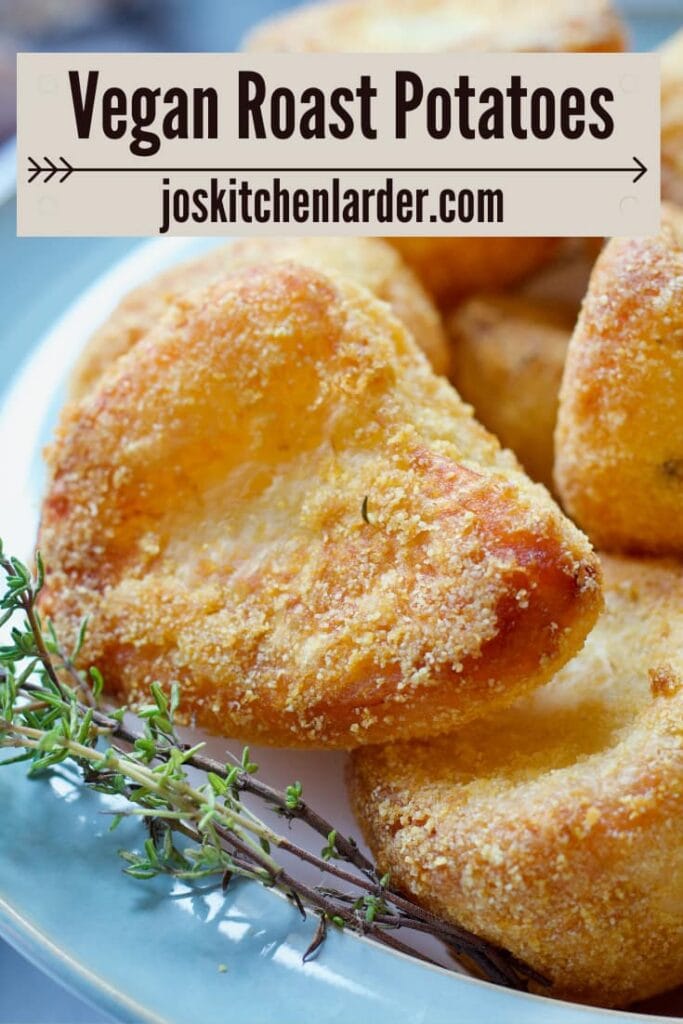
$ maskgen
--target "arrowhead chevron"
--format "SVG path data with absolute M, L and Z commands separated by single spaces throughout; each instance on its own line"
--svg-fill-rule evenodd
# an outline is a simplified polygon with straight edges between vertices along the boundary
M 50 169 L 45 178 L 45 183 L 49 182 L 54 175 L 58 169 L 57 167 L 49 157 L 45 156 L 44 159 L 45 162 Z M 47 168 L 43 168 L 43 170 L 47 170 Z
M 604 171 L 617 172 L 630 172 L 636 174 L 632 180 L 635 185 L 648 171 L 647 167 L 638 157 L 632 156 L 634 167 L 599 167 L 595 168 L 587 167 L 535 167 L 470 168 L 468 170 L 530 173 L 534 171 L 545 173 L 555 171 L 564 173 L 573 171 L 578 172 Z M 77 169 L 61 154 L 58 158 L 60 166 L 47 156 L 43 158 L 45 163 L 42 167 L 33 157 L 28 156 L 28 183 L 32 182 L 41 174 L 45 175 L 44 182 L 49 182 L 55 175 L 59 175 L 59 183 L 64 183 Z M 87 170 L 119 170 L 119 168 L 87 168 Z M 465 171 L 469 168 L 455 167 L 450 170 L 456 172 Z M 436 170 L 436 168 L 426 168 L 426 170 Z M 383 170 L 380 168 L 372 168 L 372 170 Z
M 59 158 L 64 168 L 62 175 L 59 180 L 62 184 L 73 172 L 73 168 L 71 164 L 61 155 Z
M 633 178 L 633 183 L 638 182 L 647 172 L 647 168 L 638 158 L 634 156 L 633 159 L 638 169 L 637 175 Z
M 29 175 L 28 182 L 31 183 L 36 177 L 40 172 L 40 166 L 34 158 L 29 156 L 29 164 L 28 171 Z
M 44 175 L 43 181 L 47 183 L 56 175 L 59 175 L 58 182 L 63 183 L 73 173 L 75 169 L 65 157 L 61 156 L 57 157 L 58 163 L 47 156 L 43 156 L 44 163 L 42 166 L 34 157 L 28 156 L 28 182 L 30 183 L 41 175 Z

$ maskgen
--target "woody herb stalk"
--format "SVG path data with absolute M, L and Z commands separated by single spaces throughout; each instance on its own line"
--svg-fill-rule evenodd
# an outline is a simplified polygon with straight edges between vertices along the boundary
M 86 672 L 75 666 L 88 623 L 83 623 L 74 652 L 65 653 L 50 622 L 42 624 L 36 602 L 45 577 L 42 559 L 37 555 L 35 576 L 18 559 L 5 555 L 0 542 L 0 625 L 9 627 L 9 642 L 0 647 L 0 746 L 11 752 L 0 764 L 26 762 L 30 777 L 40 776 L 68 760 L 78 765 L 84 786 L 121 798 L 121 810 L 113 817 L 112 828 L 126 815 L 142 818 L 148 830 L 140 851 L 121 851 L 126 873 L 139 880 L 165 874 L 189 880 L 215 877 L 226 889 L 233 879 L 246 878 L 282 893 L 303 914 L 316 913 L 319 925 L 305 957 L 317 956 L 329 925 L 359 932 L 389 947 L 427 959 L 410 945 L 411 934 L 427 933 L 443 941 L 456 957 L 495 983 L 523 990 L 530 980 L 543 980 L 509 953 L 429 913 L 394 889 L 388 876 L 381 876 L 355 843 L 304 802 L 301 785 L 296 781 L 280 793 L 256 777 L 257 767 L 246 747 L 239 762 L 223 764 L 203 754 L 203 743 L 188 747 L 178 736 L 173 722 L 179 695 L 177 686 L 168 695 L 153 683 L 148 705 L 137 709 L 136 727 L 129 727 L 125 708 L 109 709 L 100 705 L 104 680 L 95 666 Z M 320 856 L 312 853 L 266 823 L 241 798 L 246 792 L 289 821 L 296 819 L 325 840 Z M 277 858 L 283 851 L 316 868 L 334 883 L 328 887 L 310 885 Z

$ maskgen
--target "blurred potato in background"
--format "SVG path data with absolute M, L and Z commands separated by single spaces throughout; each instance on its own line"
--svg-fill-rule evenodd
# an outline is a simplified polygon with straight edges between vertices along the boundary
M 609 0 L 555 0 L 549 5 L 532 0 L 353 0 L 339 1 L 299 6 L 256 27 L 246 38 L 246 48 L 253 51 L 301 52 L 310 51 L 335 52 L 407 52 L 411 53 L 469 51 L 620 51 L 626 44 L 625 29 Z
M 661 48 L 661 115 L 662 197 L 683 204 L 683 29 L 677 33 Z
M 575 313 L 571 306 L 531 300 L 522 296 L 485 294 L 471 298 L 452 314 L 447 325 L 452 344 L 451 379 L 461 396 L 474 407 L 476 416 L 504 445 L 514 451 L 531 477 L 551 488 L 553 460 L 553 434 L 557 412 L 558 396 L 567 347 L 575 319 Z
M 441 308 L 446 311 L 467 296 L 481 290 L 502 288 L 520 281 L 550 260 L 558 249 L 558 239 L 538 237 L 406 237 L 387 238 L 400 253 L 406 262 L 416 274 Z
M 604 244 L 603 237 L 590 238 L 565 238 L 560 241 L 556 257 L 552 261 L 525 280 L 516 290 L 516 294 L 541 303 L 558 304 L 573 311 L 575 321 L 578 316 L 581 304 L 586 293 L 594 264 Z
M 552 488 L 554 443 L 553 439 L 559 391 L 569 338 L 576 322 L 595 259 L 603 239 L 562 239 L 556 258 L 515 289 L 504 293 L 482 293 L 471 298 L 455 310 L 446 322 L 451 348 L 451 379 L 465 400 L 473 405 L 476 415 L 504 444 L 515 452 L 531 477 Z

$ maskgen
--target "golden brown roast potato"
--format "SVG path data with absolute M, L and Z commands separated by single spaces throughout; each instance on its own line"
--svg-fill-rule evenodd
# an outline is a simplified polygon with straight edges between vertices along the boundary
M 670 205 L 664 207 L 660 234 L 649 238 L 615 238 L 609 242 L 596 263 L 581 315 L 569 346 L 561 391 L 556 438 L 556 483 L 565 506 L 602 549 L 665 553 L 683 553 L 683 211 Z
M 452 343 L 451 379 L 462 398 L 473 405 L 477 419 L 499 438 L 502 445 L 513 450 L 531 477 L 551 488 L 553 464 L 553 434 L 555 425 L 559 390 L 567 347 L 575 320 L 574 310 L 511 295 L 481 295 L 469 299 L 453 313 L 447 324 Z
M 411 53 L 469 51 L 619 51 L 625 48 L 625 30 L 609 0 L 556 0 L 551 4 L 541 4 L 528 0 L 351 0 L 331 2 L 305 5 L 266 21 L 251 32 L 245 42 L 245 48 L 254 51 L 283 52 L 404 52 Z
M 158 321 L 177 296 L 243 265 L 290 258 L 324 270 L 336 271 L 363 285 L 388 304 L 413 334 L 437 373 L 447 373 L 449 362 L 448 347 L 439 315 L 417 279 L 392 248 L 378 238 L 313 238 L 260 238 L 239 240 L 192 260 L 170 268 L 127 294 L 109 317 L 88 342 L 73 372 L 70 391 L 71 397 L 78 398 L 90 390 L 110 363 L 138 342 Z
M 301 7 L 277 17 L 256 28 L 246 39 L 245 48 L 252 51 L 287 52 L 318 51 L 431 53 L 461 51 L 621 51 L 626 41 L 623 25 L 608 0 L 557 0 L 551 5 L 524 0 L 373 0 L 341 0 Z M 389 238 L 441 307 L 447 308 L 476 291 L 502 288 L 520 281 L 551 258 L 557 250 L 557 239 L 517 237 L 395 237 Z
M 678 563 L 604 557 L 606 609 L 583 649 L 547 686 L 509 708 L 438 739 L 368 748 L 354 753 L 348 774 L 354 810 L 382 871 L 391 871 L 392 881 L 435 912 L 511 950 L 553 981 L 551 994 L 604 1005 L 623 1005 L 683 983 L 683 567 Z
M 661 153 L 662 197 L 683 205 L 683 28 L 661 48 Z
M 49 477 L 39 541 L 50 574 L 40 607 L 65 637 L 73 637 L 84 614 L 91 619 L 81 664 L 98 663 L 111 689 L 133 704 L 142 700 L 151 680 L 181 682 L 183 715 L 212 730 L 278 745 L 342 747 L 444 731 L 545 681 L 579 648 L 601 605 L 598 563 L 585 539 L 476 420 L 445 379 L 436 376 L 402 324 L 366 289 L 303 265 L 282 263 L 235 272 L 176 302 L 153 330 L 114 365 L 89 395 L 65 408 L 49 457 Z

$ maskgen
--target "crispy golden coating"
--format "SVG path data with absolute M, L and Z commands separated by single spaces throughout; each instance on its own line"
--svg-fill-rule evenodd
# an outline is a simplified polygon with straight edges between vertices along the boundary
M 600 606 L 599 567 L 584 537 L 472 416 L 445 379 L 435 376 L 407 330 L 365 289 L 298 264 L 283 263 L 236 272 L 177 302 L 153 331 L 116 362 L 90 395 L 66 408 L 49 455 L 50 475 L 39 542 L 51 574 L 40 605 L 65 637 L 73 636 L 84 613 L 92 617 L 82 661 L 99 664 L 110 686 L 132 703 L 144 698 L 150 680 L 181 681 L 183 715 L 210 729 L 275 744 L 341 747 L 442 731 L 545 681 L 581 644 Z
M 369 289 L 380 299 L 387 303 L 413 334 L 437 373 L 447 373 L 449 362 L 448 347 L 439 315 L 419 282 L 393 249 L 379 239 L 365 238 L 264 238 L 239 240 L 163 272 L 128 294 L 88 342 L 72 375 L 70 394 L 77 399 L 91 389 L 111 362 L 136 344 L 158 321 L 177 296 L 241 266 L 273 260 L 292 259 L 319 269 L 338 272 Z
M 597 261 L 579 321 L 570 342 L 560 398 L 556 439 L 556 484 L 566 507 L 601 549 L 665 553 L 683 553 L 683 285 L 683 211 L 665 205 L 660 234 L 653 238 L 611 239 Z
M 466 296 L 478 291 L 503 288 L 521 281 L 548 262 L 557 251 L 557 239 L 530 237 L 394 237 L 387 239 L 399 252 L 440 307 L 448 309 Z
M 456 310 L 449 320 L 448 327 L 453 346 L 451 379 L 462 398 L 473 405 L 478 420 L 516 454 L 531 477 L 551 488 L 554 452 L 553 439 L 559 391 L 567 347 L 575 319 L 572 309 L 535 302 L 513 295 L 482 295 L 470 299 Z
M 661 155 L 662 197 L 683 205 L 683 28 L 661 48 Z
M 309 51 L 338 52 L 406 52 L 410 53 L 468 51 L 621 51 L 625 45 L 625 31 L 611 3 L 606 0 L 556 0 L 551 4 L 540 4 L 527 0 L 350 0 L 339 0 L 299 7 L 264 23 L 251 32 L 244 46 L 251 51 L 300 52 Z
M 355 752 L 348 772 L 354 809 L 382 871 L 391 870 L 392 880 L 433 910 L 510 949 L 553 980 L 552 994 L 605 1005 L 624 1005 L 683 982 L 683 567 L 675 563 L 604 557 L 606 609 L 582 651 L 543 689 L 507 709 L 441 738 Z
M 88 340 L 73 370 L 69 383 L 69 398 L 79 399 L 92 390 L 113 362 L 139 342 L 162 318 L 177 297 L 187 291 L 205 284 L 220 273 L 226 249 L 220 248 L 202 257 L 173 266 L 126 294 L 110 315 Z

